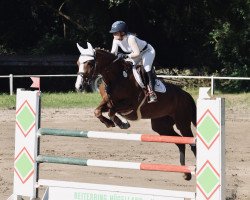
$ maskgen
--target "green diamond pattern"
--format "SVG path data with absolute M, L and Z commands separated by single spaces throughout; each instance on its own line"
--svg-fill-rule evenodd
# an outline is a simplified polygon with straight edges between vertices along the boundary
M 19 124 L 25 133 L 27 133 L 32 125 L 35 123 L 35 117 L 31 110 L 27 104 L 26 103 L 17 115 L 16 119 Z
M 207 195 L 211 193 L 219 183 L 219 179 L 217 175 L 215 173 L 211 168 L 212 167 L 206 166 L 205 168 L 200 174 L 197 179 L 197 181 L 199 185 Z
M 26 152 L 23 152 L 15 163 L 15 168 L 20 176 L 21 176 L 22 179 L 25 179 L 33 170 L 33 163 L 31 159 L 30 161 L 30 159 Z
M 217 134 L 219 130 L 219 127 L 215 120 L 214 120 L 212 116 L 207 114 L 205 117 L 198 126 L 198 128 L 197 129 L 200 135 L 208 145 L 211 143 Z

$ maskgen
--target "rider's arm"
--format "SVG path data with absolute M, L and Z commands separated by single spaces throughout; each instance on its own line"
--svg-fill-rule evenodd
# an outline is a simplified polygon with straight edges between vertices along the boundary
M 128 37 L 128 43 L 132 51 L 133 52 L 129 54 L 128 57 L 130 58 L 134 58 L 140 55 L 140 51 L 137 43 L 136 40 L 135 36 L 132 36 Z
M 117 55 L 118 51 L 118 44 L 116 40 L 113 40 L 113 42 L 111 52 L 112 53 L 116 55 Z

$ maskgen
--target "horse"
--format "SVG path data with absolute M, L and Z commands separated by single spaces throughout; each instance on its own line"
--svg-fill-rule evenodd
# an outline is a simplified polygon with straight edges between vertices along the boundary
M 151 128 L 160 135 L 177 136 L 194 137 L 191 129 L 192 123 L 196 128 L 196 105 L 194 100 L 190 94 L 173 84 L 161 81 L 166 88 L 166 92 L 163 93 L 157 92 L 158 101 L 155 103 L 147 104 L 147 94 L 143 88 L 137 83 L 133 74 L 131 64 L 122 59 L 118 59 L 117 56 L 103 49 L 94 49 L 90 43 L 87 43 L 88 48 L 84 50 L 77 42 L 77 46 L 81 54 L 77 62 L 79 68 L 76 83 L 76 89 L 80 88 L 82 83 L 90 81 L 95 76 L 101 74 L 104 83 L 99 88 L 102 99 L 101 103 L 95 110 L 95 116 L 108 127 L 112 127 L 117 125 L 121 128 L 129 128 L 129 122 L 124 123 L 116 115 L 116 113 L 128 120 L 151 119 Z M 185 144 L 176 144 L 179 150 L 180 156 L 180 164 L 185 166 Z M 192 177 L 190 173 L 184 173 L 184 180 L 191 180 Z M 194 156 L 196 156 L 196 145 L 190 145 Z M 103 116 L 101 112 L 108 112 L 110 119 Z M 174 124 L 181 134 L 180 136 L 174 129 Z

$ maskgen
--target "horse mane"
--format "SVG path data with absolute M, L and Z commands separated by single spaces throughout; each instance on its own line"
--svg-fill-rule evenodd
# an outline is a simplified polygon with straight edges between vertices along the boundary
M 110 51 L 104 48 L 98 47 L 96 47 L 95 50 L 102 50 L 107 52 L 111 52 Z
M 107 55 L 110 56 L 114 61 L 117 57 L 117 56 L 109 51 L 110 50 L 107 50 L 103 48 L 97 47 L 99 48 L 95 48 L 95 51 L 103 55 Z M 114 64 L 117 66 L 115 67 L 119 67 L 123 69 L 125 68 L 123 67 L 128 67 L 128 65 L 131 65 L 129 63 L 122 59 L 118 59 Z
M 96 50 L 94 51 L 98 51 L 102 53 L 110 54 L 114 56 L 115 58 L 115 55 L 113 54 L 108 50 L 103 48 L 98 47 L 94 49 Z

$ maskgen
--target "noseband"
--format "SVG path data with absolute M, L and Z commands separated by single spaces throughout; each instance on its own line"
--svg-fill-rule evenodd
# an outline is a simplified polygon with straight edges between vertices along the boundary
M 93 59 L 94 63 L 94 67 L 93 72 L 90 78 L 89 77 L 86 82 L 86 80 L 84 80 L 84 72 L 78 72 L 77 75 L 80 75 L 83 79 L 84 82 L 90 84 L 90 81 L 94 79 L 97 67 L 96 60 L 96 52 L 94 52 L 94 55 L 86 54 L 81 54 L 81 56 L 86 56 L 95 58 Z M 109 64 L 114 63 L 120 59 L 119 57 L 115 59 Z M 82 63 L 85 64 L 86 62 L 90 62 L 89 61 L 86 61 Z
M 94 69 L 92 74 L 90 78 L 87 78 L 89 79 L 85 82 L 88 84 L 90 84 L 90 82 L 94 77 L 96 70 L 96 56 L 94 52 L 94 55 L 86 54 L 81 54 L 81 56 L 86 56 L 95 58 L 93 59 L 94 63 Z M 83 79 L 84 81 L 84 72 L 78 72 L 77 75 L 80 75 Z M 86 61 L 84 62 L 82 63 L 84 64 L 88 62 L 90 61 Z

